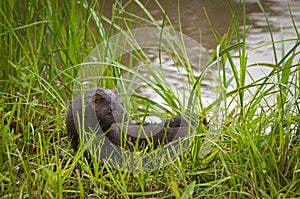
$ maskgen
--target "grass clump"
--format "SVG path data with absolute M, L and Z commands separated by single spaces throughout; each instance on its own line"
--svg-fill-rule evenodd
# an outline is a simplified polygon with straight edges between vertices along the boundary
M 68 105 L 72 96 L 72 91 L 80 66 L 93 48 L 99 43 L 104 42 L 117 31 L 148 23 L 155 27 L 159 26 L 152 15 L 138 0 L 136 4 L 147 17 L 137 16 L 124 8 L 130 4 L 115 3 L 111 19 L 101 15 L 101 6 L 98 1 L 76 1 L 72 2 L 32 1 L 21 2 L 3 0 L 0 4 L 0 51 L 2 71 L 1 75 L 0 122 L 0 196 L 4 198 L 144 198 L 152 197 L 163 198 L 294 198 L 300 197 L 300 141 L 300 109 L 299 34 L 294 24 L 296 37 L 292 48 L 282 52 L 282 59 L 276 53 L 276 43 L 284 43 L 286 40 L 271 42 L 274 51 L 275 63 L 258 63 L 254 65 L 247 65 L 247 26 L 245 21 L 241 29 L 238 22 L 239 17 L 245 18 L 247 13 L 244 2 L 236 9 L 227 1 L 228 8 L 232 15 L 232 23 L 226 35 L 220 37 L 213 32 L 219 44 L 213 53 L 205 71 L 216 65 L 220 97 L 204 108 L 201 98 L 201 82 L 206 72 L 197 76 L 185 57 L 176 52 L 168 52 L 184 69 L 188 74 L 188 82 L 193 94 L 187 103 L 189 108 L 206 113 L 222 111 L 221 122 L 218 129 L 204 130 L 196 135 L 190 148 L 171 164 L 163 168 L 144 173 L 131 173 L 113 169 L 94 160 L 88 161 L 84 156 L 84 151 L 80 149 L 76 152 L 71 149 L 64 124 Z M 136 94 L 130 105 L 133 115 L 154 114 L 162 114 L 166 117 L 181 113 L 182 106 L 167 82 L 154 71 L 150 71 L 154 80 L 142 75 L 142 80 L 163 99 L 168 108 Z M 151 68 L 151 60 L 144 49 L 129 53 L 129 66 L 122 65 L 123 57 L 116 57 L 103 72 L 104 76 L 98 86 L 114 88 L 116 84 L 126 80 L 122 79 L 123 71 L 137 76 L 141 75 L 131 67 L 139 59 Z M 264 77 L 247 83 L 248 68 L 258 66 L 271 67 L 271 72 Z M 157 2 L 158 7 L 164 11 L 162 26 L 169 25 L 174 30 L 166 9 Z M 213 148 L 205 155 L 200 153 L 204 142 Z M 234 61 L 233 50 L 238 52 L 238 64 Z M 207 12 L 207 19 L 213 30 L 213 26 Z M 184 51 L 184 45 L 179 50 Z M 234 88 L 229 87 L 234 82 Z M 262 5 L 258 3 L 264 13 Z M 227 72 L 230 67 L 229 76 Z

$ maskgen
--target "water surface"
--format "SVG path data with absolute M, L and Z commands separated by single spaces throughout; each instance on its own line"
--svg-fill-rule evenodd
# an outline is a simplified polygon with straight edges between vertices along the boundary
M 276 55 L 272 49 L 272 45 L 260 46 L 271 43 L 271 36 L 269 31 L 271 30 L 274 41 L 278 41 L 291 39 L 295 39 L 296 35 L 290 15 L 290 10 L 292 14 L 296 25 L 300 31 L 300 8 L 298 0 L 267 0 L 261 1 L 262 6 L 268 18 L 270 26 L 269 30 L 264 14 L 255 0 L 246 0 L 246 22 L 247 32 L 246 39 L 248 54 L 248 65 L 259 63 L 274 63 L 281 59 L 283 52 L 287 52 L 295 43 L 295 40 L 287 42 L 274 44 L 276 49 Z M 203 49 L 202 60 L 199 65 L 194 65 L 195 75 L 199 75 L 212 51 L 216 48 L 218 43 L 212 33 L 204 12 L 206 12 L 214 29 L 218 35 L 218 39 L 227 32 L 232 22 L 231 13 L 225 0 L 185 0 L 175 1 L 164 1 L 159 1 L 161 5 L 167 12 L 172 24 L 176 30 L 179 30 L 199 43 Z M 174 70 L 175 63 L 166 53 L 159 57 L 157 51 L 148 50 L 149 56 L 154 63 L 158 64 L 163 62 L 166 77 L 164 78 L 173 85 L 176 90 L 183 91 L 186 85 L 182 85 L 182 76 L 179 72 Z M 215 89 L 218 84 L 214 81 L 212 73 L 208 73 L 205 77 L 207 81 L 203 83 L 203 100 L 206 106 L 215 99 Z M 150 21 L 149 17 L 138 4 L 133 2 L 127 2 L 125 8 L 128 13 L 128 22 L 137 19 L 132 16 L 136 15 Z M 162 24 L 164 14 L 155 1 L 142 1 L 143 4 L 154 18 L 157 24 Z M 270 71 L 270 68 L 264 67 L 253 67 L 249 68 L 249 78 L 246 80 L 249 82 L 262 77 Z M 163 103 L 159 97 L 146 86 L 139 88 L 140 93 L 159 102 Z M 103 14 L 109 17 L 112 15 L 112 5 L 111 1 L 105 1 L 104 5 Z M 142 27 L 153 26 L 153 22 L 149 23 L 137 20 L 133 27 Z M 237 11 L 242 8 L 239 4 L 239 0 L 232 0 L 231 4 L 234 9 L 242 15 L 242 11 Z M 189 52 L 191 57 L 199 57 L 198 52 Z M 240 19 L 240 30 L 244 28 Z M 237 50 L 231 53 L 238 56 Z M 239 65 L 238 59 L 235 59 L 237 66 Z M 171 26 L 167 22 L 165 26 Z M 227 75 L 231 75 L 229 70 Z

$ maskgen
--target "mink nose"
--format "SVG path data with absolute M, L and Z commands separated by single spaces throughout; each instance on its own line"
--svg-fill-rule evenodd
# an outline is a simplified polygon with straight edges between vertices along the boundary
M 126 121 L 128 116 L 126 110 L 125 111 L 124 107 L 116 105 L 117 104 L 113 104 L 112 109 L 112 114 L 115 121 L 115 122 L 120 123 L 123 121 Z
M 120 122 L 125 121 L 127 120 L 127 112 L 125 111 L 116 110 L 112 112 L 114 120 L 118 123 L 122 123 Z

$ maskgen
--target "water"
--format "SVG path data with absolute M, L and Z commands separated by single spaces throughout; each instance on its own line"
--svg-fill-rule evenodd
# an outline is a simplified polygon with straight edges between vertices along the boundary
M 203 50 L 201 64 L 194 67 L 195 71 L 195 75 L 199 75 L 211 52 L 216 48 L 217 44 L 205 17 L 205 11 L 210 19 L 213 27 L 219 36 L 219 38 L 227 32 L 231 22 L 231 15 L 225 0 L 181 0 L 178 5 L 178 1 L 171 1 L 169 5 L 167 0 L 160 1 L 162 8 L 168 7 L 168 16 L 176 30 L 180 30 L 186 35 L 202 45 Z M 282 51 L 287 52 L 293 45 L 295 41 L 280 43 L 276 43 L 276 57 L 270 45 L 258 48 L 259 46 L 267 44 L 271 42 L 271 38 L 264 15 L 255 0 L 246 0 L 246 19 L 248 30 L 246 39 L 248 51 L 248 65 L 258 63 L 274 63 L 282 58 Z M 295 32 L 290 15 L 287 1 L 283 0 L 263 0 L 261 3 L 266 12 L 274 39 L 276 41 L 296 38 Z M 182 83 L 182 77 L 179 72 L 174 71 L 175 62 L 164 53 L 159 61 L 157 51 L 147 51 L 154 64 L 163 61 L 165 73 L 165 79 L 173 85 L 179 90 L 183 91 L 185 87 Z M 212 77 L 212 74 L 206 74 L 206 81 L 203 85 L 203 90 L 204 105 L 206 106 L 212 102 L 217 95 L 214 95 L 217 84 Z M 162 24 L 163 13 L 155 1 L 142 1 L 149 12 L 158 24 Z M 247 80 L 248 83 L 265 75 L 270 71 L 270 68 L 257 66 L 249 68 L 249 74 Z M 300 11 L 299 0 L 289 0 L 290 8 L 298 30 L 300 30 Z M 150 19 L 137 3 L 126 3 L 126 9 L 128 12 L 150 21 Z M 146 85 L 138 89 L 141 94 L 163 104 L 163 101 L 153 92 Z M 103 15 L 111 17 L 112 5 L 109 0 L 104 3 Z M 134 26 L 139 27 L 146 27 L 151 25 L 151 23 L 139 22 Z M 232 0 L 231 3 L 236 10 L 239 6 L 239 0 Z M 191 57 L 198 57 L 198 53 L 189 52 Z M 240 21 L 240 26 L 242 30 L 242 21 Z M 237 58 L 235 63 L 239 65 Z M 213 72 L 217 73 L 215 67 Z M 130 14 L 128 14 L 127 18 L 130 18 Z M 232 54 L 238 54 L 233 51 Z

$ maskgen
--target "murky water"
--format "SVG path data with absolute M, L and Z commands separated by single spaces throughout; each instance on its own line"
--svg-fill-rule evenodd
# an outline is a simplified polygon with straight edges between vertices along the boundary
M 209 25 L 206 19 L 205 13 L 207 13 L 213 27 L 218 34 L 219 38 L 227 32 L 231 22 L 231 15 L 225 0 L 180 0 L 180 2 L 163 0 L 159 2 L 163 8 L 168 8 L 168 16 L 176 31 L 181 29 L 184 34 L 198 42 L 203 48 L 201 65 L 195 66 L 195 75 L 199 75 L 210 54 L 217 47 L 217 42 L 212 33 Z M 271 45 L 260 47 L 271 42 L 271 38 L 264 15 L 255 0 L 246 0 L 247 24 L 248 29 L 246 39 L 248 51 L 248 64 L 260 63 L 273 63 L 277 60 L 281 60 L 283 48 L 286 53 L 292 47 L 295 41 L 284 42 L 284 44 L 280 43 L 275 44 L 277 52 L 275 57 Z M 299 0 L 263 0 L 261 3 L 266 12 L 271 28 L 274 40 L 277 41 L 291 39 L 295 39 L 296 35 L 290 15 L 289 6 L 298 30 L 300 30 L 300 7 Z M 166 54 L 162 54 L 162 58 L 158 59 L 158 52 L 149 50 L 148 52 L 154 64 L 158 65 L 163 62 L 166 78 L 164 78 L 180 91 L 186 89 L 182 83 L 182 77 L 178 71 L 174 71 L 174 65 L 173 60 Z M 205 77 L 207 81 L 203 84 L 204 89 L 202 97 L 204 98 L 205 106 L 215 99 L 214 90 L 217 84 L 209 74 Z M 163 13 L 155 1 L 147 1 L 144 5 L 155 20 L 159 24 L 163 23 Z M 150 21 L 149 15 L 141 9 L 138 3 L 127 3 L 126 8 L 129 18 L 136 15 Z M 268 73 L 269 69 L 261 67 L 253 67 L 248 70 L 253 79 L 259 78 Z M 145 87 L 139 91 L 146 96 L 160 102 L 159 97 Z M 104 2 L 104 15 L 110 17 L 112 9 L 111 1 Z M 239 0 L 231 0 L 232 8 L 239 9 Z M 139 21 L 136 26 L 141 27 L 146 27 L 153 24 Z M 194 55 L 198 59 L 198 52 L 189 52 L 193 58 Z M 242 30 L 242 21 L 240 21 L 240 26 Z M 253 80 L 248 78 L 248 82 Z M 239 60 L 235 60 L 237 64 Z

